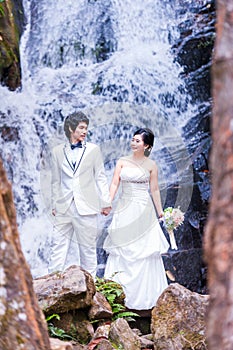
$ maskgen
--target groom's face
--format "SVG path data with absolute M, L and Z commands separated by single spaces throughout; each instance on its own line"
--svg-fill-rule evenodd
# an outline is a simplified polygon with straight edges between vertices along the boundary
M 87 134 L 88 129 L 88 125 L 84 122 L 80 122 L 77 126 L 75 130 L 74 131 L 70 130 L 70 137 L 71 143 L 76 143 L 80 141 L 83 142 Z

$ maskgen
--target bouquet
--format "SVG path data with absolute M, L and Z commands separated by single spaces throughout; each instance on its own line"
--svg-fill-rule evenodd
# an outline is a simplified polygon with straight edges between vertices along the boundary
M 180 210 L 179 206 L 178 208 L 169 207 L 164 210 L 164 221 L 165 225 L 170 237 L 171 244 L 171 248 L 176 250 L 178 249 L 176 243 L 174 235 L 174 230 L 183 223 L 184 219 L 184 213 Z

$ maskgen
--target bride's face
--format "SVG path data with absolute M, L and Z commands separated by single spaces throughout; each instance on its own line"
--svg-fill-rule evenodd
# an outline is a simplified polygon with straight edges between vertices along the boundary
M 131 141 L 131 148 L 134 153 L 144 153 L 144 146 L 145 148 L 144 142 L 142 138 L 142 136 L 143 135 L 139 134 L 134 136 L 133 137 Z

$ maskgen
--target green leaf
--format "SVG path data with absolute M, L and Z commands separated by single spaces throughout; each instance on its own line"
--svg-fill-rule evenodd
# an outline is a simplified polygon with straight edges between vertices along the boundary
M 54 318 L 57 318 L 55 319 L 60 320 L 60 316 L 57 314 L 53 314 L 51 315 L 46 317 L 46 320 L 47 322 Z
M 123 288 L 116 282 L 112 280 L 106 280 L 103 278 L 99 278 L 97 277 L 95 282 L 96 288 L 97 291 L 103 294 L 109 303 L 112 309 L 114 319 L 118 318 L 118 314 L 123 311 L 125 310 L 125 306 L 119 303 L 115 303 L 116 298 L 121 296 L 122 294 L 122 300 L 123 302 L 124 291 L 123 293 Z
M 121 317 L 131 317 L 131 316 L 135 317 L 139 317 L 140 316 L 136 313 L 132 312 L 122 312 L 121 314 L 120 312 L 118 316 Z

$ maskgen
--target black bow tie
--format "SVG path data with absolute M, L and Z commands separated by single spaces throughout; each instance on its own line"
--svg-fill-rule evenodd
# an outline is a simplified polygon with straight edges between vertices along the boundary
M 76 148 L 82 148 L 82 144 L 81 141 L 77 142 L 79 143 L 73 144 L 70 145 L 72 150 Z

